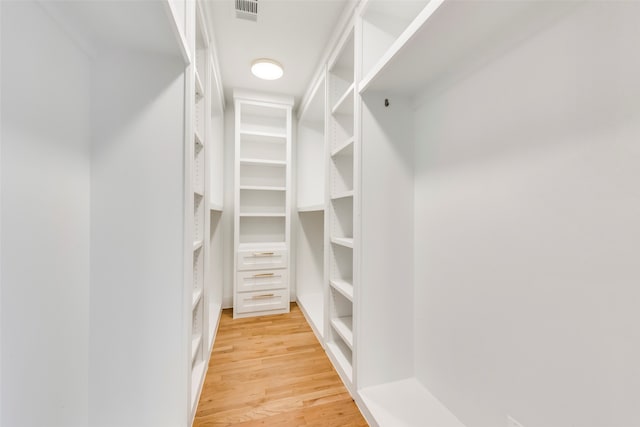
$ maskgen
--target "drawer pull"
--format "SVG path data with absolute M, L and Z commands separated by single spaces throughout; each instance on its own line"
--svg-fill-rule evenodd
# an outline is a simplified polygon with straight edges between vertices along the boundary
M 275 294 L 271 293 L 270 294 L 266 294 L 256 295 L 252 296 L 252 299 L 260 299 L 271 298 L 275 296 Z
M 253 277 L 256 278 L 268 277 L 272 277 L 276 274 L 272 273 L 263 273 L 259 274 L 254 274 Z
M 274 252 L 255 252 L 254 251 L 253 256 L 257 257 L 266 256 L 273 256 L 275 255 Z

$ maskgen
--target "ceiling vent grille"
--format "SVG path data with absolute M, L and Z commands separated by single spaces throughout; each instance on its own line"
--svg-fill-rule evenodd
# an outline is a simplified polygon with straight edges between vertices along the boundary
M 236 17 L 240 19 L 244 19 L 253 21 L 257 21 L 258 5 L 258 0 L 235 0 Z

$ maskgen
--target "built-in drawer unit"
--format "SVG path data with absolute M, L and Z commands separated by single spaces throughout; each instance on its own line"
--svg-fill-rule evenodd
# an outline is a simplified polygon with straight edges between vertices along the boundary
M 267 312 L 273 310 L 281 310 L 286 309 L 289 303 L 289 289 L 278 289 L 276 290 L 270 290 L 251 292 L 239 292 L 236 294 L 236 298 L 234 310 L 239 314 L 245 313 L 262 312 Z
M 258 249 L 256 250 L 244 250 L 238 251 L 237 267 L 238 271 L 265 269 L 270 269 L 287 268 L 287 251 L 283 249 Z
M 287 269 L 280 269 L 278 270 L 264 270 L 241 272 L 237 272 L 237 291 L 240 292 L 259 291 L 273 289 L 283 289 L 287 287 Z

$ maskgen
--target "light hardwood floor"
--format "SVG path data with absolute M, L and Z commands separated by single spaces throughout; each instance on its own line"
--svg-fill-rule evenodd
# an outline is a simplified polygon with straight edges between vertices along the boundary
M 221 319 L 193 427 L 218 426 L 316 426 L 320 427 L 363 426 L 367 425 L 296 304 L 292 304 L 290 314 L 232 320 L 232 310 L 224 310 Z

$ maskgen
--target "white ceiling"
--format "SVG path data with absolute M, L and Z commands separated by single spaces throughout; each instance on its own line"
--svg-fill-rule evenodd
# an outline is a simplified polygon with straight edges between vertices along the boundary
M 233 88 L 240 88 L 294 96 L 297 107 L 319 65 L 328 43 L 335 30 L 345 6 L 354 0 L 258 0 L 258 22 L 235 18 L 234 0 L 207 0 L 215 40 L 227 103 L 232 99 Z M 271 58 L 281 63 L 284 67 L 284 77 L 275 81 L 262 81 L 250 73 L 250 65 L 256 58 Z

